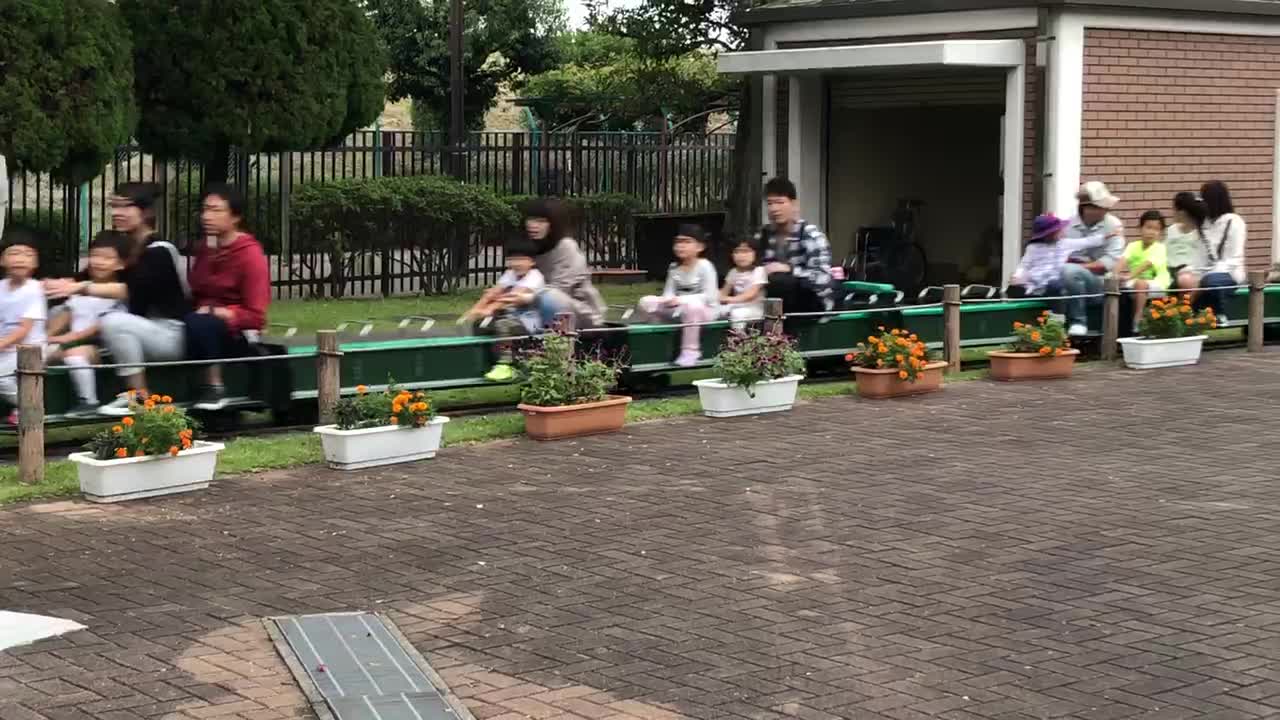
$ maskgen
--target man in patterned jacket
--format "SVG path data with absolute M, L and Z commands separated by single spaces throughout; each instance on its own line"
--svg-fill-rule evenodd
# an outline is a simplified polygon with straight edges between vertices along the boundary
M 765 185 L 765 193 L 769 223 L 757 236 L 758 246 L 763 248 L 764 267 L 768 276 L 767 297 L 783 299 L 783 313 L 828 311 L 833 307 L 832 296 L 831 253 L 828 239 L 817 226 L 800 218 L 796 201 L 797 193 L 793 183 L 783 178 L 773 178 Z

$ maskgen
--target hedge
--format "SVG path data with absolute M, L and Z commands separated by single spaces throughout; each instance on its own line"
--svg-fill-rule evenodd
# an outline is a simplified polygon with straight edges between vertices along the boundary
M 508 232 L 519 221 L 515 209 L 492 191 L 481 186 L 464 184 L 446 177 L 425 175 L 419 176 L 348 179 L 319 184 L 308 184 L 295 189 L 290 201 L 291 232 L 299 241 L 298 248 L 345 250 L 412 245 L 429 246 L 448 241 L 458 228 L 483 235 Z

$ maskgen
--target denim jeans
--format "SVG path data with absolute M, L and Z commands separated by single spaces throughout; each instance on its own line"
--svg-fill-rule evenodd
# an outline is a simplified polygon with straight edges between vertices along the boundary
M 572 299 L 565 293 L 557 289 L 545 288 L 538 293 L 535 299 L 534 304 L 540 316 L 543 327 L 552 327 L 558 314 L 572 310 Z
M 1233 277 L 1228 273 L 1218 272 L 1211 272 L 1202 276 L 1200 286 L 1203 291 L 1197 302 L 1198 307 L 1211 307 L 1216 315 L 1220 317 L 1224 315 L 1228 298 L 1232 291 L 1218 288 L 1230 287 L 1237 284 Z
M 1100 293 L 1103 288 L 1103 278 L 1078 264 L 1067 264 L 1063 266 L 1061 280 L 1063 294 L 1073 296 Z M 1064 313 L 1067 319 L 1068 325 L 1078 324 L 1087 325 L 1087 308 L 1088 304 L 1099 302 L 1101 298 L 1081 298 L 1068 299 L 1065 304 Z

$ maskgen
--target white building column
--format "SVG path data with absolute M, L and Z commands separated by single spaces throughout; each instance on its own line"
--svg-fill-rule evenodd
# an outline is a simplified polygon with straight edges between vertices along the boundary
M 1010 278 L 1020 261 L 1022 248 L 1023 200 L 1025 174 L 1025 128 L 1026 124 L 1025 103 L 1026 66 L 1018 66 L 1008 70 L 1006 74 L 1006 92 L 1002 156 L 1003 177 L 1002 240 L 1002 256 L 1001 278 Z
M 1047 208 L 1037 208 L 1037 212 L 1051 211 L 1065 217 L 1072 217 L 1077 211 L 1075 197 L 1081 183 L 1081 169 L 1084 79 L 1084 23 L 1080 16 L 1061 12 L 1053 21 L 1051 27 L 1052 41 L 1049 53 L 1048 78 L 1048 114 L 1045 125 L 1047 132 L 1047 173 L 1044 196 Z
M 826 225 L 826 142 L 825 123 L 826 107 L 823 78 L 815 73 L 789 77 L 788 161 L 787 176 L 796 186 L 801 214 L 805 219 L 822 227 Z

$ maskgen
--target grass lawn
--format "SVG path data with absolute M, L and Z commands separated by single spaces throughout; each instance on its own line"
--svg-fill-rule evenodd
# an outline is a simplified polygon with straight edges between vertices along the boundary
M 277 300 L 272 303 L 269 314 L 270 322 L 296 326 L 300 333 L 311 333 L 323 329 L 332 329 L 339 323 L 345 321 L 378 320 L 384 330 L 393 327 L 405 316 L 453 317 L 462 314 L 475 303 L 483 290 L 476 289 L 448 295 L 406 297 L 382 299 L 353 299 Z M 653 282 L 627 285 L 597 285 L 608 305 L 634 306 L 641 296 L 658 293 L 662 286 Z
M 239 475 L 260 471 L 323 463 L 319 438 L 311 433 L 290 433 L 263 437 L 248 437 L 229 441 L 218 462 L 219 476 Z M 75 468 L 69 461 L 56 460 L 47 464 L 45 482 L 29 487 L 18 482 L 16 466 L 0 467 L 0 505 L 29 500 L 74 496 L 79 493 Z M 444 447 L 466 445 L 519 436 L 523 433 L 523 417 L 515 411 L 486 415 L 460 417 L 447 424 Z M 629 422 L 642 422 L 699 414 L 700 404 L 696 395 L 640 400 L 631 404 L 627 416 Z M 837 381 L 802 385 L 798 396 L 805 400 L 856 395 L 856 387 L 852 382 Z M 948 383 L 985 377 L 986 370 L 970 370 L 948 378 Z

